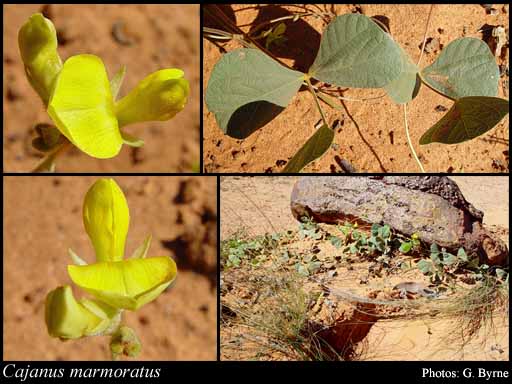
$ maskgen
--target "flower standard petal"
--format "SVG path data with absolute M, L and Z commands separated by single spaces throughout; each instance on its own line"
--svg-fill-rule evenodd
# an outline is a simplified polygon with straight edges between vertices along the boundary
M 118 261 L 123 259 L 125 243 L 129 225 L 129 210 L 126 199 L 122 191 L 113 179 L 100 179 L 90 188 L 85 197 L 83 208 L 83 218 L 85 228 L 92 242 L 95 249 L 97 261 Z
M 114 111 L 114 103 L 106 71 L 103 63 L 99 57 L 92 55 L 85 54 L 70 57 L 65 63 L 56 81 L 54 90 L 48 105 L 48 113 L 63 135 L 82 151 L 93 157 L 100 158 L 110 158 L 116 156 L 119 152 L 123 142 Z
M 101 262 L 85 266 L 68 265 L 68 273 L 74 283 L 98 299 L 113 307 L 121 309 L 135 310 L 156 298 L 175 278 L 177 274 L 177 268 L 175 263 L 170 257 L 153 257 L 144 259 L 140 258 L 114 262 Z

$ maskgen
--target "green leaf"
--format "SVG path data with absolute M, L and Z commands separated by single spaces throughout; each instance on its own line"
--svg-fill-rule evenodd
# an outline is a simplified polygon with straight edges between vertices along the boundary
M 411 60 L 405 51 L 400 46 L 400 54 L 402 65 L 402 71 L 398 78 L 387 84 L 384 88 L 393 101 L 399 104 L 404 104 L 409 102 L 415 98 L 419 91 L 421 84 L 421 80 L 418 74 L 418 67 Z
M 486 43 L 478 39 L 465 37 L 454 40 L 447 46 L 443 50 L 434 63 L 421 71 L 421 76 L 425 83 L 450 98 L 457 99 L 468 96 L 496 96 L 498 91 L 499 69 L 492 53 Z
M 85 228 L 93 244 L 97 261 L 118 261 L 123 259 L 125 243 L 128 230 L 130 217 L 129 210 L 126 199 L 122 191 L 113 179 L 100 179 L 89 189 L 84 199 L 83 212 L 83 219 Z
M 314 262 L 310 262 L 307 266 L 308 270 L 310 274 L 315 274 L 321 268 L 322 264 L 321 262 L 317 261 L 312 261 Z
M 170 257 L 153 257 L 144 259 L 131 259 L 114 262 L 100 262 L 84 266 L 68 265 L 68 274 L 74 283 L 94 296 L 99 300 L 115 308 L 122 309 L 135 310 L 156 298 L 176 278 L 177 270 L 175 262 Z
M 454 144 L 463 142 L 479 136 L 487 132 L 500 122 L 509 112 L 509 102 L 503 99 L 491 97 L 476 96 L 472 97 L 464 97 L 457 100 L 449 111 L 419 139 L 421 145 L 437 142 L 448 144 Z
M 406 254 L 412 249 L 412 243 L 410 242 L 403 242 L 400 247 L 399 250 L 401 253 Z
M 372 237 L 378 236 L 379 234 L 380 225 L 376 223 L 373 223 L 371 226 L 371 233 Z
M 504 270 L 500 268 L 497 268 L 496 271 L 496 275 L 500 280 L 504 280 L 508 277 L 508 273 Z
M 248 137 L 252 133 L 265 125 L 277 116 L 289 103 L 292 98 L 298 91 L 304 79 L 303 73 L 286 68 L 259 50 L 243 48 L 232 51 L 226 54 L 218 61 L 213 69 L 206 91 L 205 100 L 209 111 L 213 113 L 219 126 L 223 132 L 230 136 L 241 139 Z
M 127 66 L 123 65 L 110 81 L 110 85 L 112 96 L 114 100 L 116 99 L 119 91 L 123 82 L 126 72 L 126 67 Z
M 55 81 L 62 68 L 62 62 L 58 54 L 57 49 L 58 44 L 55 27 L 50 20 L 46 18 L 40 13 L 36 13 L 30 17 L 24 25 L 20 29 L 18 35 L 18 41 L 20 52 L 24 65 L 26 75 L 31 85 L 41 98 L 46 107 L 50 98 Z
M 464 249 L 465 248 L 459 248 L 457 255 L 458 259 L 459 259 L 464 262 L 468 262 L 468 257 Z
M 302 265 L 298 263 L 296 265 L 296 269 L 299 274 L 303 276 L 309 276 L 309 271 L 307 267 Z
M 432 263 L 426 260 L 420 260 L 416 265 L 419 270 L 424 274 L 429 274 L 433 273 L 434 269 Z
M 452 265 L 456 263 L 457 261 L 457 259 L 455 255 L 448 253 L 443 253 L 443 258 L 442 263 L 445 265 Z
M 380 228 L 381 235 L 384 239 L 388 239 L 391 235 L 391 229 L 389 225 L 385 225 Z
M 319 52 L 308 73 L 313 77 L 327 83 L 342 87 L 377 88 L 385 86 L 397 78 L 402 71 L 402 66 L 400 54 L 400 47 L 375 23 L 368 17 L 358 14 L 348 14 L 337 17 L 329 24 L 322 36 Z
M 74 145 L 92 157 L 101 158 L 110 158 L 116 156 L 121 149 L 122 141 L 114 111 L 114 106 L 106 71 L 101 59 L 93 55 L 77 55 L 70 58 L 66 61 L 57 79 L 54 92 L 51 97 L 48 107 L 48 112 L 54 122 L 63 135 L 67 137 Z
M 320 157 L 328 150 L 332 143 L 334 138 L 334 130 L 324 124 L 314 133 L 302 147 L 293 157 L 288 163 L 281 173 L 294 173 L 299 172 L 307 165 L 311 162 Z
M 170 68 L 157 71 L 149 75 L 145 78 L 123 98 L 116 102 L 115 107 L 115 113 L 121 127 L 138 122 L 151 121 L 162 121 L 169 120 L 182 110 L 183 110 L 187 102 L 190 91 L 189 83 L 184 77 L 184 72 L 179 69 Z
M 131 258 L 145 258 L 146 256 L 151 243 L 152 238 L 151 234 L 147 236 L 142 245 L 137 248 L 132 255 Z
M 335 236 L 331 236 L 330 241 L 332 245 L 339 249 L 343 244 L 343 240 L 340 238 Z

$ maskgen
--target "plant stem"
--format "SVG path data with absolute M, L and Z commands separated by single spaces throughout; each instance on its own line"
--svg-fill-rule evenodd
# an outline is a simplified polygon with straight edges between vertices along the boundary
M 310 92 L 313 94 L 316 105 L 320 113 L 322 119 L 325 126 L 329 127 L 329 125 L 322 109 L 319 102 L 318 97 L 309 79 L 309 77 L 306 77 L 305 79 L 308 85 Z
M 418 157 L 412 144 L 409 133 L 407 119 L 407 104 L 404 104 L 404 120 L 405 128 L 408 144 L 413 155 L 422 172 L 425 173 L 425 170 L 422 165 L 421 162 Z
M 303 17 L 313 15 L 312 13 L 308 13 L 304 12 L 305 13 L 294 13 L 290 15 L 281 17 L 267 21 L 263 22 L 259 24 L 255 27 L 253 29 L 250 33 L 248 33 L 249 36 L 253 36 L 261 29 L 265 26 L 269 24 L 273 24 L 277 22 L 296 18 L 297 17 Z M 245 25 L 240 25 L 240 27 L 247 26 Z M 247 24 L 247 25 L 251 25 L 252 23 L 251 24 Z
M 42 161 L 38 165 L 37 167 L 32 170 L 32 174 L 33 173 L 54 172 L 55 160 L 68 149 L 71 147 L 71 144 L 66 138 L 65 141 L 52 151 L 44 157 Z
M 224 26 L 228 29 L 238 32 L 232 34 L 233 38 L 238 41 L 247 48 L 255 48 L 260 50 L 279 63 L 287 68 L 294 70 L 294 69 L 282 61 L 261 45 L 255 40 L 245 33 L 226 16 L 218 6 L 212 4 L 212 8 L 216 10 L 218 14 L 214 14 L 210 12 L 211 16 L 218 22 Z M 229 33 L 227 32 L 204 27 L 203 30 L 217 31 L 213 34 L 225 35 Z
M 419 67 L 421 62 L 424 51 L 424 50 L 426 43 L 426 39 L 430 22 L 432 13 L 433 11 L 434 5 L 433 3 L 430 7 L 430 8 L 426 25 L 424 34 L 422 47 L 419 59 L 417 65 Z

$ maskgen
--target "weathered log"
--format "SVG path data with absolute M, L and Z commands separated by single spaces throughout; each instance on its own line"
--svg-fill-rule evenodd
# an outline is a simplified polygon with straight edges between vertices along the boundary
M 291 207 L 293 215 L 299 220 L 304 216 L 308 216 L 319 222 L 335 223 L 347 221 L 387 224 L 397 231 L 409 236 L 416 232 L 421 240 L 429 244 L 435 243 L 450 250 L 455 250 L 462 246 L 469 252 L 477 252 L 485 262 L 494 265 L 502 265 L 508 263 L 508 251 L 505 244 L 483 228 L 482 224 L 483 214 L 466 201 L 456 183 L 444 177 L 434 176 L 368 176 L 364 177 L 342 176 L 310 176 L 301 178 L 294 186 L 291 198 Z

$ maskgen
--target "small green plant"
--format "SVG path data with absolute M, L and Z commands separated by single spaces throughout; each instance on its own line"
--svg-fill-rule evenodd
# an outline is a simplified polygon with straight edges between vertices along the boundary
M 94 298 L 76 300 L 69 285 L 61 286 L 48 293 L 45 305 L 45 319 L 49 335 L 64 340 L 100 335 L 111 335 L 110 347 L 113 359 L 117 360 L 123 355 L 133 357 L 137 356 L 141 348 L 141 344 L 133 330 L 121 324 L 124 310 L 134 311 L 157 298 L 176 278 L 177 270 L 175 262 L 166 256 L 146 258 L 151 240 L 151 234 L 129 259 L 123 261 L 125 244 L 129 223 L 129 210 L 124 194 L 113 179 L 100 179 L 90 188 L 85 197 L 83 208 L 83 218 L 85 229 L 94 247 L 96 258 L 94 263 L 88 264 L 69 248 L 69 253 L 75 265 L 68 265 L 67 269 L 72 282 L 89 294 Z
M 421 244 L 421 240 L 420 242 L 419 237 L 416 233 L 413 233 L 410 239 L 402 240 L 401 239 L 401 244 L 399 250 L 401 253 L 406 254 L 414 250 L 419 248 Z
M 300 239 L 306 239 L 306 238 L 314 240 L 319 240 L 323 237 L 323 233 L 316 223 L 312 218 L 306 217 L 302 217 L 299 226 L 298 234 Z
M 308 86 L 322 121 L 320 127 L 296 153 L 282 171 L 288 173 L 298 172 L 308 164 L 323 155 L 330 147 L 334 138 L 334 124 L 329 122 L 321 106 L 320 100 L 335 109 L 343 111 L 342 104 L 336 103 L 334 98 L 344 100 L 340 95 L 341 88 L 383 88 L 393 101 L 404 106 L 405 130 L 410 148 L 421 170 L 425 172 L 410 140 L 407 122 L 406 104 L 415 98 L 422 83 L 453 102 L 452 107 L 441 119 L 424 133 L 420 140 L 421 145 L 437 142 L 448 144 L 456 144 L 478 137 L 491 129 L 507 115 L 509 110 L 508 100 L 497 98 L 498 90 L 499 70 L 493 55 L 488 46 L 480 39 L 465 37 L 457 39 L 447 45 L 434 63 L 420 70 L 419 63 L 415 65 L 404 50 L 376 20 L 360 14 L 346 14 L 334 18 L 322 35 L 319 51 L 312 65 L 306 73 L 297 71 L 282 64 L 250 36 L 230 33 L 209 28 L 204 29 L 205 36 L 214 39 L 234 39 L 246 46 L 223 55 L 212 71 L 205 94 L 205 100 L 209 111 L 214 114 L 219 127 L 225 134 L 238 139 L 244 139 L 279 115 L 287 106 L 302 86 Z M 321 82 L 316 86 L 312 86 L 312 78 Z M 313 14 L 297 14 L 302 18 Z M 277 33 L 271 29 L 269 33 Z
M 157 71 L 148 76 L 123 98 L 116 100 L 120 88 L 127 68 L 122 67 L 109 82 L 106 69 L 101 59 L 95 55 L 83 54 L 72 56 L 63 63 L 57 51 L 57 37 L 55 28 L 51 21 L 38 13 L 31 16 L 19 30 L 18 39 L 19 47 L 27 78 L 44 103 L 48 113 L 55 125 L 39 124 L 36 128 L 37 135 L 32 144 L 37 150 L 47 153 L 46 157 L 34 171 L 39 172 L 54 172 L 56 159 L 70 143 L 92 157 L 103 159 L 112 158 L 118 154 L 123 144 L 139 148 L 145 143 L 141 140 L 130 135 L 122 128 L 130 124 L 146 121 L 160 121 L 169 120 L 184 108 L 189 94 L 189 85 L 181 69 L 165 69 Z
M 249 239 L 240 232 L 229 239 L 221 242 L 221 262 L 224 268 L 240 267 L 242 263 L 246 262 L 255 267 L 260 265 L 263 261 L 267 260 L 269 255 L 277 246 L 281 236 L 278 234 L 268 234 Z
M 391 229 L 389 225 L 380 225 L 376 223 L 372 224 L 369 237 L 365 232 L 358 230 L 358 223 L 353 224 L 346 222 L 342 225 L 338 225 L 338 229 L 345 235 L 343 239 L 336 236 L 331 236 L 330 239 L 331 243 L 337 248 L 341 248 L 344 253 L 349 252 L 352 254 L 365 254 L 369 256 L 373 256 L 378 255 L 378 261 L 384 261 L 389 255 L 393 248 L 393 237 Z
M 440 251 L 438 246 L 435 243 L 431 245 L 430 252 L 430 260 L 420 260 L 417 264 L 417 268 L 424 274 L 429 276 L 432 283 L 438 284 L 451 279 L 452 274 L 463 266 L 467 266 L 470 262 L 472 263 L 477 262 L 477 258 L 470 259 L 463 248 L 459 248 L 456 256 L 448 252 L 442 247 Z
M 281 23 L 276 26 L 270 28 L 267 30 L 262 32 L 259 36 L 255 37 L 255 39 L 265 39 L 265 49 L 269 49 L 272 44 L 280 45 L 284 44 L 287 40 L 285 36 L 286 28 L 286 23 Z

